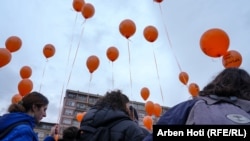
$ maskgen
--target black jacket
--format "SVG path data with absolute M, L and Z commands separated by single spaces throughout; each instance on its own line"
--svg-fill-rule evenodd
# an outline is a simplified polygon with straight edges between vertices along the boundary
M 84 117 L 83 121 L 81 123 L 81 127 L 85 125 L 90 125 L 94 127 L 105 126 L 106 124 L 106 126 L 112 123 L 113 122 L 118 121 L 116 120 L 122 120 L 119 122 L 112 127 L 111 130 L 112 141 L 142 141 L 145 136 L 141 129 L 135 122 L 130 119 L 128 115 L 124 112 L 119 110 L 114 110 L 108 107 L 105 107 L 101 109 L 97 109 L 94 107 L 88 111 Z M 125 119 L 123 120 L 120 119 Z

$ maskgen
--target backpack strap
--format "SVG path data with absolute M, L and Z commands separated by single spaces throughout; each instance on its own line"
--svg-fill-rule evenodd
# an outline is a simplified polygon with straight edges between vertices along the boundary
M 18 122 L 11 125 L 6 128 L 8 129 L 6 129 L 2 132 L 0 134 L 0 139 L 2 139 L 13 129 L 19 125 L 24 124 L 28 124 L 28 122 L 26 121 L 21 121 L 23 122 Z

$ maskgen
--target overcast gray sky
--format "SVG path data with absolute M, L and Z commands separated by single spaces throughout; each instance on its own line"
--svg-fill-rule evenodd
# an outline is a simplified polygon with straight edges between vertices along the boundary
M 229 50 L 236 50 L 241 53 L 243 59 L 241 67 L 250 72 L 250 57 L 249 53 L 250 31 L 250 0 L 165 0 L 161 3 L 157 3 L 152 0 L 86 0 L 85 3 L 90 3 L 94 6 L 95 10 L 94 16 L 86 20 L 80 13 L 75 11 L 72 6 L 72 0 L 37 0 L 33 1 L 23 0 L 0 0 L 0 48 L 5 47 L 5 42 L 8 37 L 13 36 L 19 36 L 22 40 L 22 47 L 17 51 L 12 53 L 12 58 L 10 63 L 0 69 L 0 113 L 4 113 L 11 101 L 12 96 L 18 92 L 17 86 L 21 78 L 19 72 L 22 67 L 26 65 L 32 67 L 32 75 L 30 78 L 33 83 L 33 91 L 39 91 L 47 96 L 50 101 L 47 116 L 43 121 L 56 122 L 59 115 L 60 99 L 65 93 L 66 89 L 78 90 L 84 92 L 103 95 L 107 91 L 113 89 L 120 89 L 134 101 L 145 102 L 141 97 L 140 93 L 141 87 L 149 87 L 151 96 L 147 99 L 165 106 L 171 106 L 191 98 L 186 86 L 181 83 L 178 78 L 180 71 L 179 64 L 182 71 L 189 73 L 189 83 L 197 83 L 201 89 L 219 72 L 224 68 L 222 64 L 221 58 L 212 58 L 205 55 L 201 50 L 199 43 L 201 35 L 207 30 L 213 28 L 219 28 L 225 31 L 228 35 L 230 39 L 230 43 Z M 131 19 L 136 25 L 136 33 L 127 40 L 119 31 L 119 23 L 125 19 Z M 152 43 L 146 41 L 143 35 L 143 29 L 149 25 L 153 25 L 158 29 L 159 37 Z M 86 59 L 91 55 L 99 56 L 100 64 L 96 71 L 92 72 L 92 78 L 86 66 Z M 110 46 L 114 46 L 118 48 L 120 53 L 118 59 L 112 63 L 107 59 L 106 51 Z M 42 52 L 44 45 L 49 43 L 53 44 L 56 49 L 55 55 L 47 60 L 44 56 Z M 165 29 L 166 27 L 172 46 L 170 46 Z M 112 78 L 114 81 L 114 86 L 112 83 Z

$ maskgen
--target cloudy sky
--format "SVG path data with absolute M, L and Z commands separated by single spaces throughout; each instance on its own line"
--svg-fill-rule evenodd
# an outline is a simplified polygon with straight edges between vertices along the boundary
M 56 122 L 61 104 L 60 99 L 65 93 L 66 89 L 78 90 L 82 92 L 88 92 L 103 95 L 106 91 L 114 89 L 120 89 L 134 101 L 145 102 L 140 95 L 141 88 L 146 87 L 150 89 L 150 97 L 147 99 L 165 106 L 171 106 L 191 98 L 186 85 L 180 82 L 178 76 L 181 70 L 188 73 L 189 79 L 188 83 L 194 83 L 198 84 L 201 90 L 216 75 L 223 69 L 224 69 L 221 58 L 212 58 L 204 54 L 201 49 L 199 43 L 201 35 L 207 30 L 213 28 L 219 28 L 225 31 L 228 35 L 230 39 L 230 43 L 229 50 L 237 50 L 241 54 L 243 59 L 241 67 L 250 72 L 250 52 L 249 48 L 250 36 L 250 0 L 164 0 L 160 4 L 150 0 L 85 0 L 85 2 L 93 5 L 95 9 L 93 17 L 86 19 L 80 13 L 75 11 L 72 6 L 72 0 L 0 0 L 0 47 L 4 49 L 6 39 L 11 36 L 17 36 L 21 38 L 22 42 L 21 48 L 17 51 L 12 53 L 12 59 L 8 64 L 0 68 L 0 113 L 4 113 L 11 101 L 12 96 L 18 93 L 17 85 L 21 79 L 19 72 L 23 66 L 31 66 L 33 75 L 29 78 L 33 81 L 33 90 L 38 91 L 46 95 L 50 101 L 47 116 L 44 121 Z M 122 36 L 119 30 L 119 24 L 126 19 L 131 19 L 136 25 L 136 33 L 128 39 Z M 157 40 L 151 43 L 146 40 L 143 35 L 144 27 L 152 25 L 157 28 L 159 34 Z M 90 74 L 86 66 L 86 60 L 91 55 L 96 55 L 100 60 L 100 64 L 96 71 Z M 119 56 L 117 60 L 113 62 L 109 61 L 106 55 L 106 51 L 110 46 L 115 46 L 119 51 Z M 56 49 L 55 55 L 50 58 L 46 59 L 42 52 L 43 48 L 46 44 L 53 44 Z

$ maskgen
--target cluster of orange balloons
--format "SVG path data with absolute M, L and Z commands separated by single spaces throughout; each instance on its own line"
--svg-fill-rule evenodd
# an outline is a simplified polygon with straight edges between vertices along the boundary
M 222 57 L 222 63 L 225 68 L 233 67 L 237 67 L 238 69 L 242 63 L 242 57 L 240 53 L 235 50 L 228 50 L 229 48 L 230 43 L 230 39 L 226 32 L 224 30 L 217 28 L 213 28 L 204 32 L 200 39 L 200 46 L 203 52 L 207 55 L 211 57 Z
M 18 90 L 20 95 L 23 96 L 27 95 L 28 94 L 32 91 L 33 87 L 33 83 L 31 79 L 30 78 L 32 74 L 32 70 L 31 67 L 27 66 L 23 66 L 20 70 L 20 76 L 22 79 L 18 84 Z
M 145 104 L 145 110 L 148 116 L 149 115 L 150 116 L 155 115 L 156 117 L 160 117 L 160 116 L 162 112 L 162 107 L 157 103 L 155 103 L 151 101 L 147 101 Z
M 94 13 L 95 13 L 95 9 L 93 5 L 90 3 L 85 3 L 85 1 L 83 0 L 73 0 L 73 1 L 72 5 L 75 11 L 77 12 L 81 12 L 82 16 L 86 19 L 88 19 L 92 17 L 93 17 Z
M 0 48 L 0 68 L 7 65 L 11 60 L 12 56 L 11 52 L 12 53 L 17 51 L 21 48 L 22 44 L 22 40 L 17 36 L 11 36 L 7 38 L 5 42 L 5 48 Z
M 144 125 L 147 129 L 152 130 L 152 126 L 153 124 L 152 117 L 150 116 L 160 117 L 162 113 L 162 106 L 161 108 L 160 104 L 152 102 L 153 101 L 147 101 L 145 104 L 145 110 L 147 114 L 144 118 L 143 121 Z

